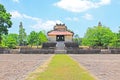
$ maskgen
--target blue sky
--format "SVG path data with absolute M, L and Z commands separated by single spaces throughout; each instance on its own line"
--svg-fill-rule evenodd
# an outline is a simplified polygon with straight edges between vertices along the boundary
M 51 30 L 56 23 L 65 23 L 68 28 L 68 29 L 72 30 L 75 34 L 79 34 L 80 37 L 83 37 L 88 27 L 92 27 L 98 25 L 98 22 L 101 21 L 102 25 L 109 27 L 113 32 L 118 32 L 118 26 L 120 26 L 120 0 L 0 0 L 0 3 L 4 5 L 7 11 L 11 13 L 12 17 L 12 21 L 13 23 L 12 28 L 9 29 L 9 32 L 12 33 L 18 33 L 19 29 L 19 25 L 22 20 L 23 24 L 23 25 L 28 35 L 31 31 L 35 30 L 36 31 L 44 30 L 48 31 Z

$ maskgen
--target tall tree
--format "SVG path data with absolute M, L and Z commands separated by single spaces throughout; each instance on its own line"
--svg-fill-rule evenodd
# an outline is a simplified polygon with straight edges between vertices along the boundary
M 38 42 L 39 40 L 38 44 L 41 45 L 43 43 L 48 41 L 47 36 L 46 36 L 44 31 L 40 31 L 38 34 Z
M 27 40 L 27 36 L 24 28 L 22 22 L 20 22 L 19 29 L 19 45 L 21 46 L 26 44 Z
M 8 34 L 8 28 L 10 28 L 12 26 L 11 17 L 10 13 L 7 13 L 6 10 L 2 4 L 0 4 L 0 45 L 2 40 L 2 35 L 5 34 L 5 35 Z
M 106 47 L 110 44 L 114 37 L 115 37 L 113 32 L 107 27 L 101 25 L 101 23 L 99 23 L 98 26 L 96 26 L 92 28 L 88 28 L 88 29 L 82 41 L 82 42 L 84 45 L 93 46 L 97 46 Z
M 32 48 L 33 45 L 37 45 L 38 43 L 38 33 L 34 31 L 32 31 L 28 37 L 28 44 L 32 45 L 31 46 Z

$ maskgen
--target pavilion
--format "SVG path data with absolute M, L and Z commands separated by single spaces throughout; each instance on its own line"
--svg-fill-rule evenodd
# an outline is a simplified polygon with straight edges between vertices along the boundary
M 55 42 L 58 41 L 56 42 L 61 41 L 68 42 L 72 42 L 74 33 L 72 31 L 68 30 L 66 25 L 64 24 L 57 24 L 53 27 L 55 28 L 47 33 L 49 41 L 51 42 Z

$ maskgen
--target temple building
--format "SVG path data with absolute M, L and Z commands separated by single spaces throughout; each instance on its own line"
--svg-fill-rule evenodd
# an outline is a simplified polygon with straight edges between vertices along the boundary
M 72 42 L 74 33 L 72 31 L 68 30 L 66 25 L 64 24 L 57 24 L 54 26 L 54 30 L 52 30 L 47 33 L 49 41 L 54 42 L 59 41 Z

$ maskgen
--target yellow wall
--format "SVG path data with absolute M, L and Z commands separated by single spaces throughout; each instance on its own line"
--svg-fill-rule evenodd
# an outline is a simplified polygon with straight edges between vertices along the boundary
M 65 41 L 67 42 L 71 42 L 72 40 L 72 36 L 65 36 Z
M 52 42 L 55 42 L 56 40 L 56 36 L 48 36 L 48 40 Z
M 49 41 L 54 42 L 56 42 L 56 36 L 48 36 Z M 71 42 L 73 38 L 71 37 L 73 36 L 65 36 L 65 41 L 67 42 Z

